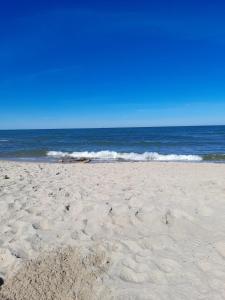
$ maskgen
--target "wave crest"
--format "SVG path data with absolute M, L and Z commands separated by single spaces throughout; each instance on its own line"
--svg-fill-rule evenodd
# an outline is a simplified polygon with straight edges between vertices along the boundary
M 95 160 L 114 161 L 124 160 L 125 161 L 201 161 L 203 157 L 196 155 L 186 155 L 168 154 L 166 155 L 160 154 L 156 152 L 134 153 L 135 152 L 127 153 L 122 153 L 114 151 L 106 151 L 90 152 L 86 151 L 82 152 L 74 152 L 70 153 L 68 152 L 54 151 L 50 151 L 46 154 L 49 156 L 60 158 L 64 157 L 79 158 L 87 158 Z

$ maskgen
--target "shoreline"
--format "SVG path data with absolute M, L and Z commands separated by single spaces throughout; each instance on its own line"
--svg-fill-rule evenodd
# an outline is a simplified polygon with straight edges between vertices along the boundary
M 73 281 L 74 275 L 65 263 L 72 260 L 74 264 L 78 263 L 77 257 L 87 257 L 88 253 L 97 253 L 105 259 L 96 261 L 96 268 L 100 262 L 106 270 L 97 276 L 97 281 L 90 280 L 91 290 L 86 291 L 88 296 L 95 290 L 96 299 L 164 299 L 165 295 L 175 300 L 186 300 L 188 294 L 191 299 L 219 299 L 225 297 L 225 237 L 224 202 L 225 164 L 190 162 L 140 162 L 72 164 L 0 161 L 0 276 L 6 281 L 0 289 L 0 295 L 4 299 L 1 293 L 15 300 L 29 300 L 21 291 L 21 283 L 26 286 L 26 290 L 31 296 L 34 291 L 28 281 L 37 278 L 51 278 L 44 286 L 44 290 L 49 289 L 53 295 L 57 287 L 51 285 L 61 272 L 55 266 L 61 266 L 65 272 L 65 282 L 72 282 L 70 287 L 61 286 L 59 294 L 66 299 L 64 292 L 74 291 L 78 288 Z M 36 289 L 41 291 L 43 282 L 38 280 Z M 91 272 L 91 265 L 87 264 L 83 272 Z M 37 259 L 41 262 L 42 269 L 35 268 Z M 26 274 L 25 281 L 17 281 L 22 275 Z M 73 249 L 62 253 L 63 249 Z M 65 261 L 60 257 L 69 257 Z M 46 259 L 46 252 L 51 259 Z M 76 255 L 78 248 L 80 255 Z M 87 296 L 85 300 L 93 298 Z M 55 272 L 51 273 L 52 268 Z
M 90 161 L 86 163 L 81 161 L 67 162 L 64 163 L 59 161 L 60 160 L 52 159 L 52 160 L 48 158 L 46 159 L 42 159 L 38 160 L 37 158 L 30 158 L 32 159 L 26 158 L 10 158 L 3 159 L 5 158 L 0 158 L 0 162 L 24 163 L 42 164 L 59 164 L 66 165 L 87 164 L 114 164 L 135 163 L 139 164 L 150 163 L 169 163 L 174 164 L 172 163 L 185 164 L 225 164 L 225 160 L 211 160 L 191 161 L 186 161 L 176 160 L 172 161 L 164 160 L 166 161 L 160 160 L 139 161 L 133 161 L 111 160 L 105 161 L 107 160 L 94 160 L 90 159 Z

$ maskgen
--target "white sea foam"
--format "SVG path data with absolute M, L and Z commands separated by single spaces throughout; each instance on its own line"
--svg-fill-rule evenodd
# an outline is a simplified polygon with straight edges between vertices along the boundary
M 79 158 L 89 158 L 95 160 L 107 160 L 112 161 L 116 160 L 135 161 L 201 161 L 202 157 L 201 156 L 193 155 L 179 155 L 173 154 L 163 155 L 156 152 L 146 152 L 141 154 L 137 153 L 122 153 L 114 151 L 108 151 L 90 152 L 86 151 L 82 152 L 71 152 L 73 153 L 66 152 L 54 151 L 50 151 L 46 154 L 49 156 L 60 158 L 64 157 Z
M 4 139 L 0 139 L 0 142 L 8 142 L 10 140 Z

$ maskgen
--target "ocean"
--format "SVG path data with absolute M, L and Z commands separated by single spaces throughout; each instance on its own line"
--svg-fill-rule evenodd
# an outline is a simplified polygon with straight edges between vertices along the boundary
M 82 157 L 90 158 L 94 161 L 194 161 L 199 162 L 206 161 L 225 162 L 225 126 L 191 126 L 189 127 L 165 127 L 125 128 L 91 129 L 62 129 L 40 130 L 0 130 L 0 159 L 34 161 L 55 161 L 62 157 L 67 156 L 78 158 Z

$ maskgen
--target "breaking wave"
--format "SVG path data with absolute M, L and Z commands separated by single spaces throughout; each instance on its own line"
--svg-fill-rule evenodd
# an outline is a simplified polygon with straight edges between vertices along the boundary
M 48 157 L 49 156 L 59 158 L 66 157 L 77 158 L 86 158 L 95 160 L 112 161 L 201 161 L 204 159 L 200 156 L 196 155 L 185 155 L 169 154 L 165 155 L 154 152 L 134 153 L 135 152 L 128 153 L 112 151 L 106 151 L 90 152 L 86 151 L 82 152 L 71 152 L 73 153 L 66 152 L 54 151 L 51 151 L 47 152 Z

